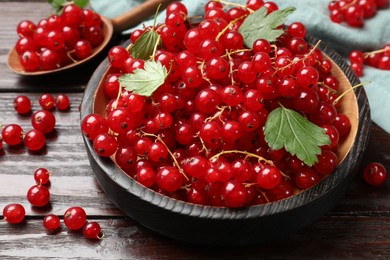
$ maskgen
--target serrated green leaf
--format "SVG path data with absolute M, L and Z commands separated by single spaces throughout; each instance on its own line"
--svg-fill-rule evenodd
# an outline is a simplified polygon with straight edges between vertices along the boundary
M 130 53 L 133 58 L 148 60 L 152 56 L 154 51 L 157 44 L 159 44 L 160 38 L 160 37 L 157 32 L 153 30 L 149 30 L 142 34 L 131 47 L 130 49 Z
M 295 7 L 290 7 L 283 9 L 275 11 L 267 15 L 267 7 L 262 7 L 248 16 L 240 27 L 239 31 L 242 35 L 244 39 L 245 47 L 252 48 L 253 44 L 256 40 L 261 38 L 269 41 L 270 42 L 274 42 L 279 36 L 283 34 L 283 30 L 277 28 L 284 24 L 288 15 L 295 11 Z
M 321 152 L 320 146 L 326 145 L 330 145 L 330 137 L 326 134 L 324 129 L 314 124 L 294 110 L 289 109 L 282 107 L 273 110 L 269 115 L 266 122 L 264 132 L 266 141 L 271 149 L 277 150 L 284 147 L 287 151 L 293 155 L 295 155 L 310 167 L 318 161 L 318 156 Z
M 89 1 L 87 0 L 73 0 L 74 4 L 82 8 L 85 8 L 88 4 Z
M 121 85 L 127 90 L 140 95 L 145 96 L 151 96 L 156 89 L 163 84 L 166 78 L 168 73 L 166 68 L 158 61 L 149 61 L 151 60 L 145 62 L 144 69 L 137 69 L 132 73 L 125 74 L 118 79 Z

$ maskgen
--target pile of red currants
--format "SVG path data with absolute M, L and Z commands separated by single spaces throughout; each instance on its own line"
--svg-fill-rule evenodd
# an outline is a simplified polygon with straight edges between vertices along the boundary
M 19 55 L 21 64 L 25 71 L 30 72 L 41 70 L 47 71 L 57 69 L 77 61 L 85 59 L 91 55 L 94 47 L 98 46 L 103 40 L 104 36 L 102 30 L 102 21 L 100 16 L 91 10 L 83 9 L 76 5 L 72 4 L 68 4 L 63 9 L 61 15 L 54 14 L 46 19 L 42 19 L 36 24 L 28 20 L 24 20 L 19 23 L 17 27 L 17 32 L 20 37 L 15 44 L 15 50 Z
M 389 5 L 389 0 L 334 0 L 329 3 L 328 8 L 330 12 L 330 18 L 332 22 L 336 23 L 340 23 L 344 22 L 352 27 L 362 27 L 364 24 L 364 20 L 372 17 L 376 15 L 378 9 L 386 9 Z
M 338 163 L 337 146 L 350 132 L 351 124 L 347 115 L 338 112 L 339 102 L 339 81 L 332 74 L 332 64 L 316 46 L 312 47 L 305 39 L 306 29 L 302 23 L 292 23 L 276 41 L 271 42 L 260 37 L 250 46 L 245 46 L 244 38 L 239 29 L 245 19 L 257 9 L 266 8 L 267 15 L 279 9 L 273 2 L 264 3 L 260 0 L 249 0 L 246 6 L 220 1 L 211 1 L 206 4 L 204 20 L 197 24 L 191 24 L 187 18 L 187 8 L 179 2 L 172 3 L 167 7 L 165 23 L 132 32 L 131 39 L 136 45 L 141 36 L 154 29 L 161 39 L 162 47 L 157 49 L 150 59 L 162 64 L 169 72 L 163 84 L 149 96 L 126 90 L 118 81 L 123 75 L 137 73 L 145 69 L 148 61 L 132 57 L 124 47 L 116 46 L 111 49 L 108 55 L 111 66 L 103 81 L 104 93 L 109 101 L 106 107 L 106 115 L 90 114 L 83 119 L 81 126 L 82 132 L 92 141 L 95 151 L 101 156 L 112 157 L 122 170 L 141 184 L 163 194 L 192 203 L 235 208 L 275 201 L 288 197 L 313 186 L 333 172 Z M 270 148 L 264 137 L 264 127 L 270 112 L 281 106 L 295 110 L 320 128 L 328 135 L 330 143 L 321 147 L 317 162 L 311 167 L 283 148 L 276 150 Z

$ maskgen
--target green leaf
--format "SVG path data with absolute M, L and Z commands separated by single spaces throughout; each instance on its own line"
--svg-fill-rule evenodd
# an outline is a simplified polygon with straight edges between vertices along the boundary
M 157 32 L 153 30 L 149 30 L 142 34 L 131 47 L 130 49 L 130 53 L 133 58 L 147 60 L 152 56 L 156 47 L 156 45 L 158 45 L 160 41 L 160 37 Z
M 168 74 L 167 69 L 158 61 L 149 61 L 151 60 L 145 62 L 144 69 L 137 69 L 132 73 L 125 74 L 118 79 L 121 85 L 127 90 L 140 95 L 145 96 L 151 96 L 156 89 L 163 84 Z
M 60 14 L 62 9 L 64 5 L 67 1 L 68 0 L 48 0 L 48 1 L 51 5 L 53 9 L 56 12 L 54 13 Z
M 89 1 L 87 0 L 73 0 L 74 4 L 82 8 L 85 8 L 88 4 Z
M 330 137 L 326 134 L 324 129 L 314 124 L 294 110 L 288 109 L 283 107 L 279 107 L 271 112 L 268 117 L 266 122 L 264 131 L 265 135 L 265 139 L 271 149 L 277 150 L 278 149 L 284 148 L 293 155 L 295 155 L 310 167 L 318 161 L 317 155 L 321 153 L 320 145 L 321 146 L 330 144 Z
M 248 16 L 240 27 L 239 31 L 242 35 L 244 39 L 245 47 L 252 48 L 253 44 L 256 40 L 261 38 L 269 41 L 270 42 L 274 42 L 279 36 L 283 34 L 283 29 L 278 29 L 278 27 L 284 24 L 288 15 L 295 11 L 295 7 L 289 7 L 285 9 L 277 10 L 267 15 L 268 8 L 262 7 Z

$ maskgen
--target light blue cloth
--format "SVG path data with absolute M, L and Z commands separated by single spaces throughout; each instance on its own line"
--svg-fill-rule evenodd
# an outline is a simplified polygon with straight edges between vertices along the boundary
M 337 24 L 330 21 L 328 7 L 329 0 L 273 0 L 279 5 L 280 9 L 290 6 L 295 6 L 297 9 L 293 14 L 289 16 L 286 24 L 296 21 L 300 21 L 306 25 L 308 33 L 320 39 L 341 54 L 346 57 L 351 50 L 373 50 L 382 48 L 385 44 L 390 43 L 390 9 L 380 10 L 375 17 L 365 20 L 364 27 L 359 29 L 350 27 L 343 24 Z M 370 84 L 364 86 L 370 103 L 372 120 L 386 131 L 390 133 L 390 71 L 385 71 L 365 66 L 364 69 L 364 75 L 361 79 L 362 82 L 370 81 Z M 137 0 L 117 0 L 113 1 L 107 0 L 90 0 L 91 6 L 98 12 L 103 15 L 110 17 L 114 17 L 122 13 L 143 1 Z M 204 6 L 209 0 L 183 0 L 182 2 L 186 5 L 189 12 L 189 16 L 203 15 Z M 165 12 L 161 12 L 157 18 L 157 22 L 164 22 L 165 16 Z M 233 0 L 229 2 L 245 4 L 247 0 Z M 135 29 L 143 26 L 142 24 L 123 33 L 128 33 Z M 151 20 L 143 22 L 144 25 L 149 25 L 153 22 Z

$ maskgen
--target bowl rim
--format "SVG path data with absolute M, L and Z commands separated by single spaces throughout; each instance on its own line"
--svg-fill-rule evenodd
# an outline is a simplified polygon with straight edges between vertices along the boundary
M 237 220 L 242 218 L 251 219 L 278 214 L 298 208 L 317 200 L 326 195 L 333 190 L 349 176 L 353 174 L 355 166 L 360 159 L 368 141 L 360 136 L 369 136 L 370 126 L 370 110 L 368 100 L 364 88 L 360 87 L 353 90 L 357 103 L 359 119 L 356 133 L 353 144 L 345 157 L 338 166 L 333 173 L 329 175 L 314 186 L 290 197 L 268 203 L 249 206 L 241 208 L 233 208 L 204 205 L 200 205 L 179 200 L 159 193 L 142 185 L 122 171 L 111 159 L 104 158 L 99 156 L 93 152 L 92 142 L 83 135 L 84 142 L 91 155 L 97 164 L 105 172 L 105 177 L 116 183 L 120 188 L 130 193 L 134 196 L 155 206 L 179 214 L 184 214 L 189 217 L 211 219 L 222 219 Z M 106 58 L 96 70 L 88 83 L 83 97 L 80 115 L 82 120 L 87 115 L 93 112 L 94 102 L 89 102 L 95 100 L 95 93 L 100 81 L 101 76 L 105 74 L 109 68 L 109 62 Z M 318 48 L 338 65 L 352 86 L 359 84 L 360 80 L 352 70 L 346 61 L 341 56 L 322 41 L 320 41 Z M 319 41 L 314 37 L 308 36 L 307 41 L 313 45 Z M 363 116 L 365 120 L 360 120 Z

